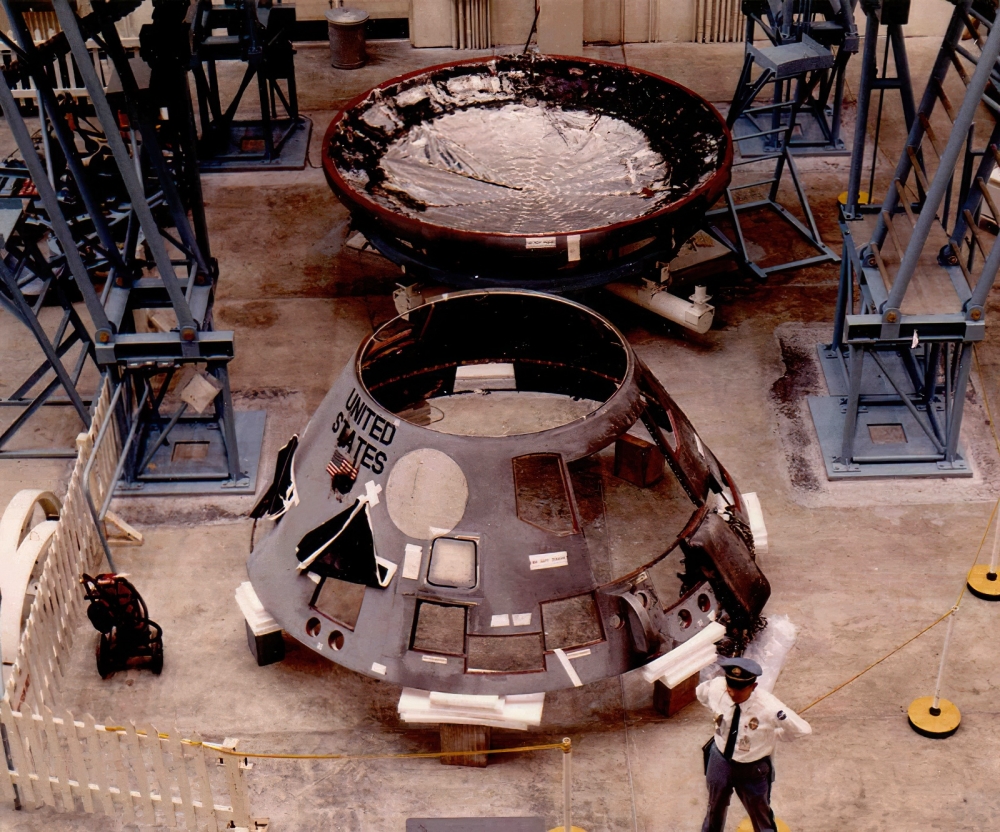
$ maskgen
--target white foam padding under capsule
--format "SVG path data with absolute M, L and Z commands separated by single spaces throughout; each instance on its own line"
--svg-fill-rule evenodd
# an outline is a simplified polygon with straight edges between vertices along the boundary
M 650 684 L 661 678 L 667 686 L 672 688 L 714 662 L 717 658 L 715 645 L 726 633 L 725 627 L 714 620 L 687 641 L 644 666 L 641 671 L 643 678 Z
M 768 535 L 759 498 L 755 492 L 750 492 L 742 495 L 748 511 L 755 548 L 757 554 L 768 554 Z
M 264 608 L 250 582 L 243 582 L 237 589 L 235 595 L 236 600 L 244 616 L 254 635 L 259 636 L 265 635 L 282 630 L 280 625 Z
M 403 688 L 398 705 L 398 712 L 402 721 L 413 724 L 464 724 L 523 730 L 540 724 L 544 703 L 545 693 L 513 695 L 472 695 L 425 691 L 411 688 Z

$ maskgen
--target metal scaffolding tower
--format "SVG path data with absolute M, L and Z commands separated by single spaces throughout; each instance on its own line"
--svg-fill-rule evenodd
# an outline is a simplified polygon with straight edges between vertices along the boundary
M 862 8 L 866 15 L 867 24 L 857 100 L 857 114 L 848 184 L 843 211 L 846 220 L 859 219 L 863 213 L 879 211 L 874 196 L 875 173 L 878 151 L 885 90 L 899 90 L 906 129 L 911 130 L 915 116 L 915 106 L 903 28 L 908 21 L 910 0 L 861 0 Z M 879 94 L 869 181 L 867 192 L 861 192 L 862 176 L 872 95 L 877 90 Z M 886 39 L 881 76 L 878 71 L 877 52 L 879 31 L 883 24 L 886 28 Z M 892 53 L 895 75 L 891 77 L 887 75 L 890 49 Z
M 53 1 L 62 32 L 36 45 L 15 0 L 1 0 L 14 34 L 0 37 L 16 57 L 0 84 L 0 103 L 37 196 L 22 216 L 13 218 L 5 238 L 0 299 L 26 325 L 45 353 L 45 362 L 16 393 L 22 397 L 52 369 L 55 376 L 31 401 L 24 413 L 34 413 L 60 388 L 86 425 L 90 417 L 77 387 L 82 363 L 89 357 L 116 383 L 126 385 L 118 430 L 134 434 L 119 489 L 156 493 L 253 492 L 264 413 L 235 414 L 226 369 L 234 354 L 233 333 L 214 331 L 212 313 L 218 270 L 209 253 L 195 153 L 194 123 L 186 72 L 190 55 L 186 32 L 176 26 L 175 12 L 187 8 L 186 0 L 156 5 L 153 22 L 139 37 L 150 78 L 137 77 L 138 59 L 124 48 L 114 23 L 138 5 L 134 0 L 94 0 L 92 13 L 80 19 L 68 0 Z M 83 132 L 78 103 L 53 89 L 50 67 L 54 60 L 72 60 L 84 82 L 98 126 Z M 37 87 L 41 108 L 42 145 L 49 152 L 40 154 L 11 89 L 28 78 Z M 37 318 L 46 293 L 63 307 L 63 322 L 54 339 L 46 335 Z M 86 343 L 77 365 L 69 370 L 60 363 L 70 341 Z M 31 277 L 43 280 L 44 293 L 32 306 L 23 289 Z M 112 78 L 102 78 L 88 40 L 108 57 Z M 70 298 L 79 293 L 91 322 L 89 330 L 75 312 Z M 150 314 L 162 323 L 148 332 Z M 0 458 L 19 455 L 18 450 L 0 451 Z
M 977 222 L 984 203 L 998 216 L 987 182 L 1000 156 L 1000 26 L 995 26 L 996 6 L 987 0 L 951 0 L 956 6 L 869 243 L 857 250 L 847 225 L 843 225 L 844 249 L 833 342 L 819 348 L 830 396 L 808 399 L 830 479 L 896 476 L 970 476 L 973 471 L 958 445 L 974 344 L 984 338 L 986 300 L 1000 266 L 1000 244 L 981 230 Z M 951 101 L 945 84 L 952 70 L 965 89 L 961 103 Z M 977 120 L 990 130 L 976 129 Z

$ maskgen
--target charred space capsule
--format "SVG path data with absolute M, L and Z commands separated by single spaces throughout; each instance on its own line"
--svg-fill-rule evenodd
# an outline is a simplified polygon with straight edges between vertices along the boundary
M 735 484 L 658 381 L 608 320 L 573 301 L 523 290 L 486 290 L 448 294 L 381 326 L 361 347 L 319 407 L 301 438 L 282 453 L 274 485 L 260 504 L 275 523 L 251 553 L 247 571 L 261 603 L 289 634 L 327 658 L 359 672 L 414 688 L 475 694 L 534 693 L 573 685 L 554 650 L 565 650 L 583 684 L 629 671 L 680 645 L 713 618 L 727 625 L 729 649 L 738 649 L 754 630 L 771 589 L 755 561 L 746 505 Z

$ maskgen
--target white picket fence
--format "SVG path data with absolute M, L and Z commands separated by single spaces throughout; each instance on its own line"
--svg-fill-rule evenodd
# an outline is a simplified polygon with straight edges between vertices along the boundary
M 100 426 L 107 414 L 110 401 L 110 385 L 105 382 L 98 397 L 90 429 L 77 437 L 78 455 L 72 471 L 61 514 L 38 583 L 38 587 L 21 639 L 17 655 L 3 694 L 16 712 L 25 703 L 37 712 L 57 705 L 57 692 L 68 661 L 74 632 L 82 619 L 85 600 L 80 578 L 83 573 L 100 571 L 104 551 L 83 490 L 82 477 Z M 105 436 L 90 478 L 91 492 L 99 505 L 114 484 L 112 480 L 121 444 L 117 426 L 113 424 Z
M 0 767 L 0 798 L 18 802 L 25 809 L 46 805 L 62 812 L 79 811 L 120 815 L 126 823 L 179 825 L 189 829 L 250 828 L 250 812 L 241 759 L 205 745 L 197 735 L 184 740 L 173 725 L 164 733 L 149 725 L 125 721 L 109 726 L 99 724 L 87 713 L 79 720 L 59 705 L 60 689 L 70 661 L 74 634 L 84 621 L 86 601 L 80 581 L 81 573 L 100 573 L 105 553 L 83 489 L 83 477 L 101 426 L 109 414 L 112 397 L 109 383 L 105 381 L 97 400 L 90 429 L 77 438 L 78 454 L 55 530 L 0 705 L 0 721 L 9 747 L 10 761 Z M 114 483 L 115 466 L 121 450 L 121 438 L 113 417 L 94 458 L 89 485 L 94 502 L 100 506 Z M 228 806 L 215 802 L 213 792 L 228 796 Z
M 112 816 L 121 815 L 123 822 L 195 829 L 249 828 L 251 824 L 241 758 L 203 746 L 197 734 L 185 741 L 174 727 L 164 734 L 151 725 L 104 726 L 87 713 L 78 721 L 68 710 L 57 716 L 47 707 L 42 714 L 12 711 L 7 700 L 0 701 L 0 720 L 5 728 L 15 768 L 8 778 L 0 777 L 0 796 L 13 802 L 16 785 L 22 807 L 45 805 L 63 812 L 103 813 Z M 228 794 L 230 805 L 214 804 L 212 780 L 217 793 Z
M 60 60 L 53 61 L 50 65 L 52 73 L 52 83 L 57 96 L 67 93 L 75 98 L 87 98 L 89 94 L 77 67 L 71 55 L 66 55 Z M 86 44 L 98 76 L 103 80 L 106 87 L 114 71 L 108 58 L 93 41 Z M 25 80 L 19 81 L 11 90 L 15 98 L 36 100 L 39 94 L 30 76 Z M 139 38 L 122 37 L 122 45 L 130 54 L 139 52 Z M 36 36 L 40 34 L 39 40 L 44 40 L 58 31 L 58 27 L 46 29 L 35 28 Z M 13 53 L 8 49 L 0 49 L 0 61 L 7 65 L 13 58 Z M 55 12 L 42 13 L 50 15 L 55 23 Z

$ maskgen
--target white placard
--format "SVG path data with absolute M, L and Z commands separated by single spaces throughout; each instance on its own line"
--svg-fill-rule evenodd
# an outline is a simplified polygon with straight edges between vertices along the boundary
M 491 619 L 491 627 L 506 627 L 510 626 L 510 618 L 508 614 L 494 614 Z
M 556 237 L 530 237 L 526 239 L 526 249 L 552 249 L 556 248 Z
M 375 662 L 371 666 L 371 671 L 380 675 L 385 675 L 387 669 L 385 665 Z
M 546 553 L 533 555 L 529 555 L 530 569 L 535 570 L 560 567 L 568 565 L 568 555 L 565 550 L 560 552 Z
M 423 550 L 421 546 L 413 544 L 406 544 L 404 552 L 404 558 L 401 577 L 405 579 L 415 580 L 419 578 L 422 561 Z
M 532 617 L 532 613 L 522 613 L 520 614 L 511 614 L 512 622 L 513 626 L 530 626 Z

